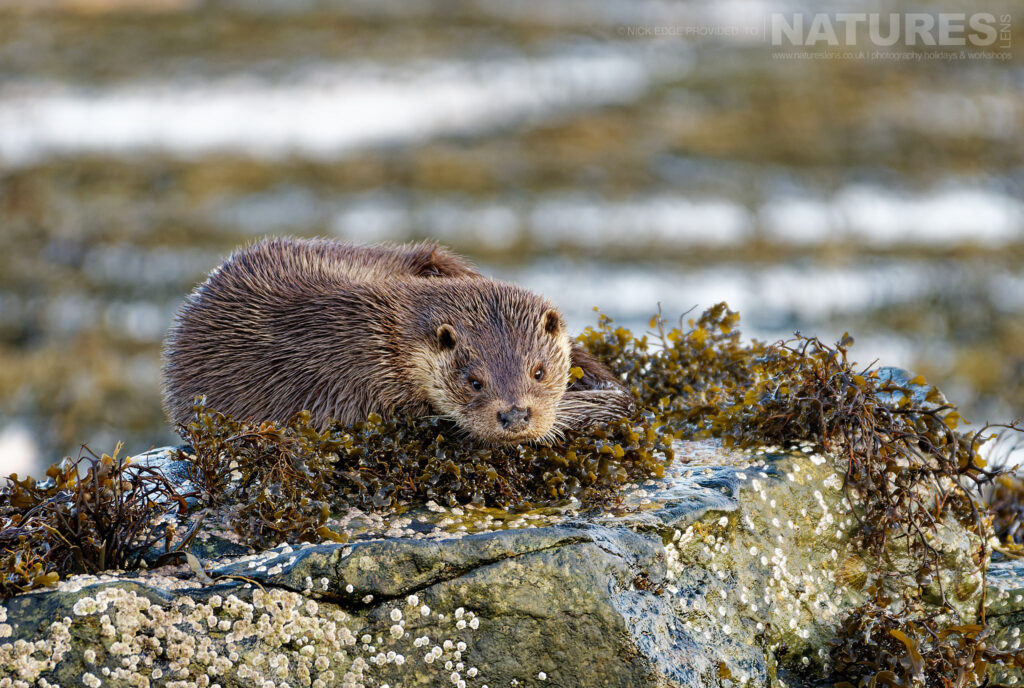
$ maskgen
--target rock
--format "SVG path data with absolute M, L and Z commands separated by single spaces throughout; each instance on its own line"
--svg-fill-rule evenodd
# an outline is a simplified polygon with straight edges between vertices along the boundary
M 842 493 L 843 482 L 831 459 L 808 449 L 736 452 L 709 442 L 683 442 L 666 477 L 629 488 L 619 509 L 595 513 L 568 507 L 515 514 L 486 509 L 444 509 L 432 504 L 400 514 L 341 513 L 330 525 L 350 542 L 290 546 L 244 555 L 214 518 L 205 524 L 192 549 L 211 561 L 200 578 L 184 563 L 141 572 L 72 577 L 55 588 L 9 598 L 0 609 L 0 674 L 28 682 L 41 678 L 63 685 L 272 686 L 579 686 L 700 687 L 810 685 L 827 673 L 827 650 L 839 617 L 862 602 L 861 591 L 871 584 L 901 585 L 878 575 L 879 567 L 850 541 L 857 522 Z M 981 575 L 967 555 L 974 542 L 961 527 L 943 527 L 932 541 L 955 581 L 944 589 L 968 617 L 979 601 Z
M 994 643 L 997 649 L 1018 649 L 1024 641 L 1021 634 L 1024 629 L 1024 560 L 1004 560 L 990 563 L 987 579 L 986 608 L 986 621 L 993 632 L 989 642 Z M 1020 668 L 1010 668 L 996 667 L 990 673 L 991 677 L 998 685 L 1010 685 L 1024 683 L 1024 671 Z
M 921 381 L 920 377 L 905 369 L 891 366 L 884 366 L 877 369 L 878 376 L 877 380 L 880 384 L 891 383 L 901 391 L 879 392 L 878 400 L 896 407 L 904 398 L 908 398 L 916 406 L 927 409 L 933 409 L 949 405 L 949 401 L 939 389 Z

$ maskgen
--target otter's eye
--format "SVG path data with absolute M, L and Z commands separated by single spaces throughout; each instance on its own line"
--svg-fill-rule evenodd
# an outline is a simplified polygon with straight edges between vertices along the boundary
M 472 388 L 476 391 L 480 391 L 483 387 L 483 383 L 477 379 L 470 379 L 470 384 Z
M 535 369 L 533 373 L 533 378 L 538 381 L 543 380 L 545 376 L 545 370 L 543 365 L 538 365 Z

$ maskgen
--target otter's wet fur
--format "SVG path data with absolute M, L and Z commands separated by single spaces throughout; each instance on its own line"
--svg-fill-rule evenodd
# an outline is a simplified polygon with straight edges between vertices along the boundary
M 548 300 L 519 286 L 482 277 L 467 261 L 433 243 L 357 246 L 327 240 L 269 239 L 235 252 L 189 296 L 166 340 L 164 352 L 164 400 L 167 413 L 177 424 L 189 421 L 195 399 L 204 395 L 207 406 L 244 421 L 285 421 L 306 409 L 321 428 L 334 420 L 346 425 L 377 414 L 441 415 L 449 418 L 468 435 L 496 444 L 552 440 L 564 431 L 629 414 L 633 400 L 611 373 L 570 340 L 562 317 Z M 570 381 L 571 366 L 582 367 L 584 378 Z

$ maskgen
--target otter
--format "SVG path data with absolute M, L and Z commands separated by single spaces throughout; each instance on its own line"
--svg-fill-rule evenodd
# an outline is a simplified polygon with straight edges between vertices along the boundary
M 192 292 L 178 313 L 164 344 L 164 410 L 177 425 L 189 422 L 196 398 L 205 397 L 205 405 L 243 421 L 286 421 L 304 409 L 321 429 L 333 421 L 349 425 L 376 413 L 386 418 L 397 414 L 446 416 L 466 435 L 493 444 L 551 441 L 569 430 L 626 416 L 634 409 L 632 397 L 611 372 L 570 339 L 560 312 L 546 298 L 515 285 L 483 277 L 468 261 L 434 243 L 358 246 L 325 239 L 266 239 L 235 252 Z M 569 374 L 572 367 L 582 368 L 582 377 Z

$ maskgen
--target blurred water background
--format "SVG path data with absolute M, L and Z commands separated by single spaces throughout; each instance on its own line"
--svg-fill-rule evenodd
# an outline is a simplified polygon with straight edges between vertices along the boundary
M 0 473 L 34 471 L 85 444 L 107 452 L 121 439 L 133 453 L 176 439 L 160 408 L 159 345 L 174 312 L 190 289 L 235 246 L 268 234 L 321 235 L 356 241 L 435 238 L 474 259 L 487 273 L 538 289 L 561 305 L 575 331 L 595 322 L 594 305 L 639 332 L 659 306 L 668 318 L 724 300 L 742 313 L 744 334 L 774 340 L 798 330 L 833 340 L 850 330 L 857 360 L 906 366 L 941 386 L 972 422 L 1013 420 L 1024 413 L 1024 75 L 1021 58 L 905 60 L 772 56 L 763 31 L 767 13 L 811 11 L 797 0 L 434 2 L 378 0 L 0 0 Z M 916 9 L 972 11 L 963 3 L 928 2 Z M 849 6 L 816 2 L 814 10 L 841 12 Z

